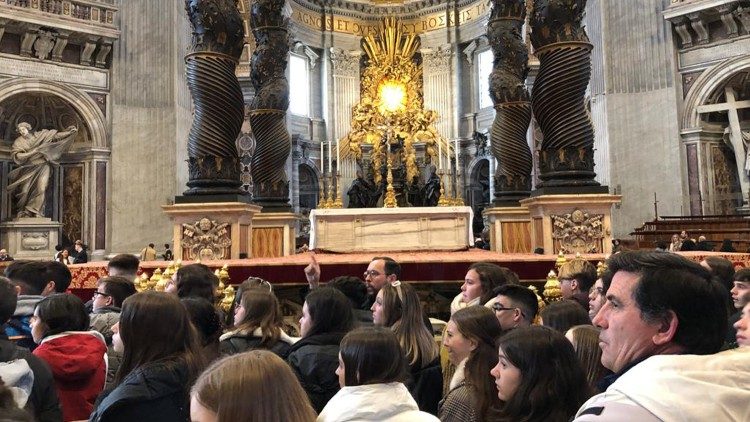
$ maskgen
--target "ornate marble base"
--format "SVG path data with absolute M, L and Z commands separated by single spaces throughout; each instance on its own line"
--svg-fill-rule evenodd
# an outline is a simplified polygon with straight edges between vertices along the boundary
M 473 214 L 471 207 L 458 207 L 367 208 L 363 209 L 316 209 L 311 211 L 310 248 L 342 253 L 359 252 L 412 251 L 429 250 L 458 250 L 465 249 L 473 245 L 471 226 Z
M 490 225 L 490 243 L 492 251 L 503 253 L 529 253 L 533 252 L 531 237 L 531 220 L 528 208 L 523 206 L 518 206 L 514 207 L 499 207 L 487 208 L 483 211 L 483 215 L 487 217 Z
M 186 203 L 171 205 L 163 205 L 162 210 L 173 220 L 173 250 L 175 259 L 190 260 L 199 259 L 203 261 L 219 259 L 236 259 L 253 256 L 253 216 L 260 212 L 261 207 L 251 204 L 235 202 L 218 202 L 216 203 Z
M 253 234 L 252 243 L 253 257 L 275 257 L 288 256 L 294 254 L 295 250 L 296 226 L 301 217 L 300 215 L 288 212 L 269 212 L 255 214 L 253 218 Z
M 612 236 L 611 208 L 613 204 L 620 203 L 622 197 L 618 195 L 602 194 L 568 194 L 564 195 L 542 195 L 520 201 L 522 205 L 528 208 L 531 219 L 531 248 L 542 247 L 547 255 L 557 253 L 561 250 L 565 253 L 611 253 L 612 246 L 611 242 Z
M 0 247 L 5 248 L 12 257 L 17 260 L 21 259 L 28 260 L 51 260 L 55 253 L 54 247 L 59 243 L 59 235 L 62 224 L 58 222 L 53 221 L 49 218 L 18 218 L 14 220 L 0 224 Z

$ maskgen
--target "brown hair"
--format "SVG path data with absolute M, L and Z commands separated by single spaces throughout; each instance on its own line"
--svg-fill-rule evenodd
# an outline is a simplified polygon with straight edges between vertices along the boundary
M 384 327 L 362 327 L 349 332 L 342 340 L 340 344 L 340 355 L 345 369 L 345 386 L 354 386 L 372 384 L 400 382 L 404 382 L 407 375 L 407 367 L 404 353 L 396 337 L 392 331 Z
M 572 345 L 562 334 L 547 327 L 532 326 L 518 328 L 510 331 L 498 341 L 498 345 L 510 363 L 521 372 L 521 380 L 515 393 L 503 403 L 501 420 L 524 421 L 568 421 L 589 397 L 591 392 Z
M 591 325 L 578 325 L 571 328 L 569 331 L 573 339 L 572 342 L 577 356 L 586 375 L 587 380 L 592 389 L 596 389 L 597 382 L 609 372 L 601 363 L 602 350 L 599 346 L 599 335 L 600 329 Z
M 469 306 L 455 312 L 451 317 L 458 330 L 464 337 L 477 343 L 477 347 L 471 352 L 465 363 L 465 383 L 472 391 L 473 403 L 478 415 L 478 420 L 490 419 L 487 417 L 498 410 L 500 405 L 494 378 L 489 372 L 497 363 L 499 359 L 495 343 L 502 333 L 500 325 L 493 311 L 483 306 Z
M 243 421 L 269 421 L 276 420 L 288 422 L 314 422 L 316 415 L 305 392 L 289 366 L 280 358 L 271 352 L 263 350 L 255 350 L 227 357 L 216 362 L 199 377 L 190 394 L 203 406 L 217 415 L 217 422 Z
M 189 383 L 193 380 L 203 368 L 204 360 L 197 333 L 191 321 L 187 310 L 176 296 L 161 292 L 146 291 L 128 297 L 123 303 L 119 324 L 119 332 L 124 348 L 122 360 L 115 379 L 115 385 L 119 385 L 131 372 L 144 365 L 157 361 L 161 361 L 169 365 L 183 363 L 188 367 Z
M 250 333 L 260 327 L 262 339 L 260 345 L 268 348 L 278 341 L 281 333 L 282 320 L 282 316 L 277 298 L 269 290 L 258 288 L 251 288 L 244 291 L 240 300 L 241 305 L 245 310 L 245 317 L 239 324 L 235 326 L 235 330 Z
M 495 295 L 493 292 L 495 288 L 507 284 L 517 284 L 519 279 L 516 273 L 504 267 L 501 267 L 496 264 L 488 262 L 478 262 L 471 265 L 468 270 L 475 270 L 479 276 L 482 293 L 480 297 L 481 304 L 484 304 L 491 300 Z
M 383 307 L 384 325 L 391 328 L 398 340 L 407 358 L 408 363 L 423 368 L 430 364 L 439 354 L 439 349 L 431 333 L 424 323 L 422 308 L 417 292 L 412 286 L 406 283 L 401 282 L 395 287 L 388 282 L 381 290 L 383 294 Z

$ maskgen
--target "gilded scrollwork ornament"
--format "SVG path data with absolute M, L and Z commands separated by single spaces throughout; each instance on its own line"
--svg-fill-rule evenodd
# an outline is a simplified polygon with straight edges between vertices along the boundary
M 229 223 L 221 223 L 205 217 L 191 224 L 182 224 L 182 238 L 181 243 L 183 250 L 187 251 L 187 259 L 198 260 L 206 260 L 227 259 L 230 255 L 230 250 L 232 243 Z
M 560 253 L 598 253 L 602 252 L 602 242 L 604 238 L 603 226 L 604 214 L 591 214 L 580 209 L 576 209 L 570 213 L 559 215 L 550 215 L 553 227 L 552 238 L 559 246 Z
M 395 18 L 385 18 L 376 34 L 370 34 L 363 39 L 363 47 L 367 61 L 361 77 L 361 100 L 352 109 L 351 131 L 340 141 L 348 146 L 360 168 L 365 169 L 363 146 L 370 145 L 370 163 L 372 167 L 375 185 L 380 186 L 387 175 L 387 155 L 394 154 L 391 168 L 392 176 L 399 192 L 408 190 L 415 180 L 422 179 L 416 155 L 415 144 L 424 144 L 426 152 L 425 164 L 437 163 L 441 143 L 446 156 L 451 147 L 439 134 L 434 125 L 438 118 L 436 111 L 424 109 L 422 89 L 422 66 L 414 59 L 421 43 L 416 35 L 403 33 L 403 29 Z M 427 60 L 441 60 L 448 52 L 440 50 L 437 56 Z

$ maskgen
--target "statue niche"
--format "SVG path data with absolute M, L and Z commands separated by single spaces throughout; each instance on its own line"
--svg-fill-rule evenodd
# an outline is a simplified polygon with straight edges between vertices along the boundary
M 13 143 L 11 155 L 16 167 L 8 173 L 8 193 L 14 198 L 17 208 L 17 218 L 32 217 L 44 217 L 44 206 L 47 199 L 47 188 L 49 184 L 53 168 L 62 155 L 70 146 L 78 130 L 75 126 L 68 127 L 65 131 L 61 131 L 44 129 L 33 132 L 30 123 L 22 122 L 17 125 L 18 136 Z

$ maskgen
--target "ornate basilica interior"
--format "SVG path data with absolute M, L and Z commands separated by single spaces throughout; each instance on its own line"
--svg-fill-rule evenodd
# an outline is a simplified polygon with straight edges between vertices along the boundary
M 483 210 L 516 197 L 506 192 L 528 192 L 544 184 L 542 177 L 550 158 L 540 152 L 545 141 L 536 118 L 519 130 L 526 141 L 513 155 L 529 155 L 529 180 L 508 180 L 516 164 L 511 160 L 499 161 L 491 142 L 498 105 L 490 90 L 492 68 L 507 51 L 492 44 L 491 3 L 484 0 L 287 0 L 280 18 L 288 25 L 283 36 L 255 33 L 251 0 L 238 1 L 242 34 L 235 71 L 239 90 L 226 92 L 227 104 L 242 100 L 245 115 L 236 128 L 221 116 L 230 105 L 207 112 L 197 99 L 211 94 L 194 90 L 189 81 L 210 77 L 212 67 L 190 58 L 195 44 L 184 2 L 133 0 L 0 0 L 0 230 L 20 212 L 8 188 L 13 170 L 12 148 L 20 122 L 27 122 L 33 131 L 77 128 L 68 147 L 51 170 L 42 214 L 51 220 L 62 245 L 81 239 L 95 255 L 138 251 L 146 244 L 172 242 L 173 228 L 161 207 L 173 205 L 178 196 L 201 187 L 191 182 L 204 163 L 194 163 L 191 149 L 199 135 L 190 130 L 193 120 L 217 115 L 212 131 L 234 133 L 241 188 L 264 206 L 301 216 L 294 230 L 305 241 L 310 210 L 330 209 L 465 205 L 472 208 L 472 236 L 481 237 L 490 227 Z M 590 75 L 582 107 L 592 124 L 593 148 L 583 160 L 594 167 L 590 179 L 602 192 L 624 197 L 612 210 L 612 237 L 623 237 L 658 213 L 664 215 L 729 215 L 747 212 L 750 114 L 750 4 L 742 1 L 664 0 L 587 1 L 583 22 L 590 44 Z M 274 56 L 268 63 L 288 82 L 288 105 L 266 92 L 253 75 L 253 57 Z M 514 57 L 523 57 L 527 69 L 522 86 L 531 93 L 541 68 L 527 18 L 520 34 L 523 45 Z M 288 151 L 264 139 L 288 136 Z M 267 125 L 277 125 L 271 135 L 258 134 Z

